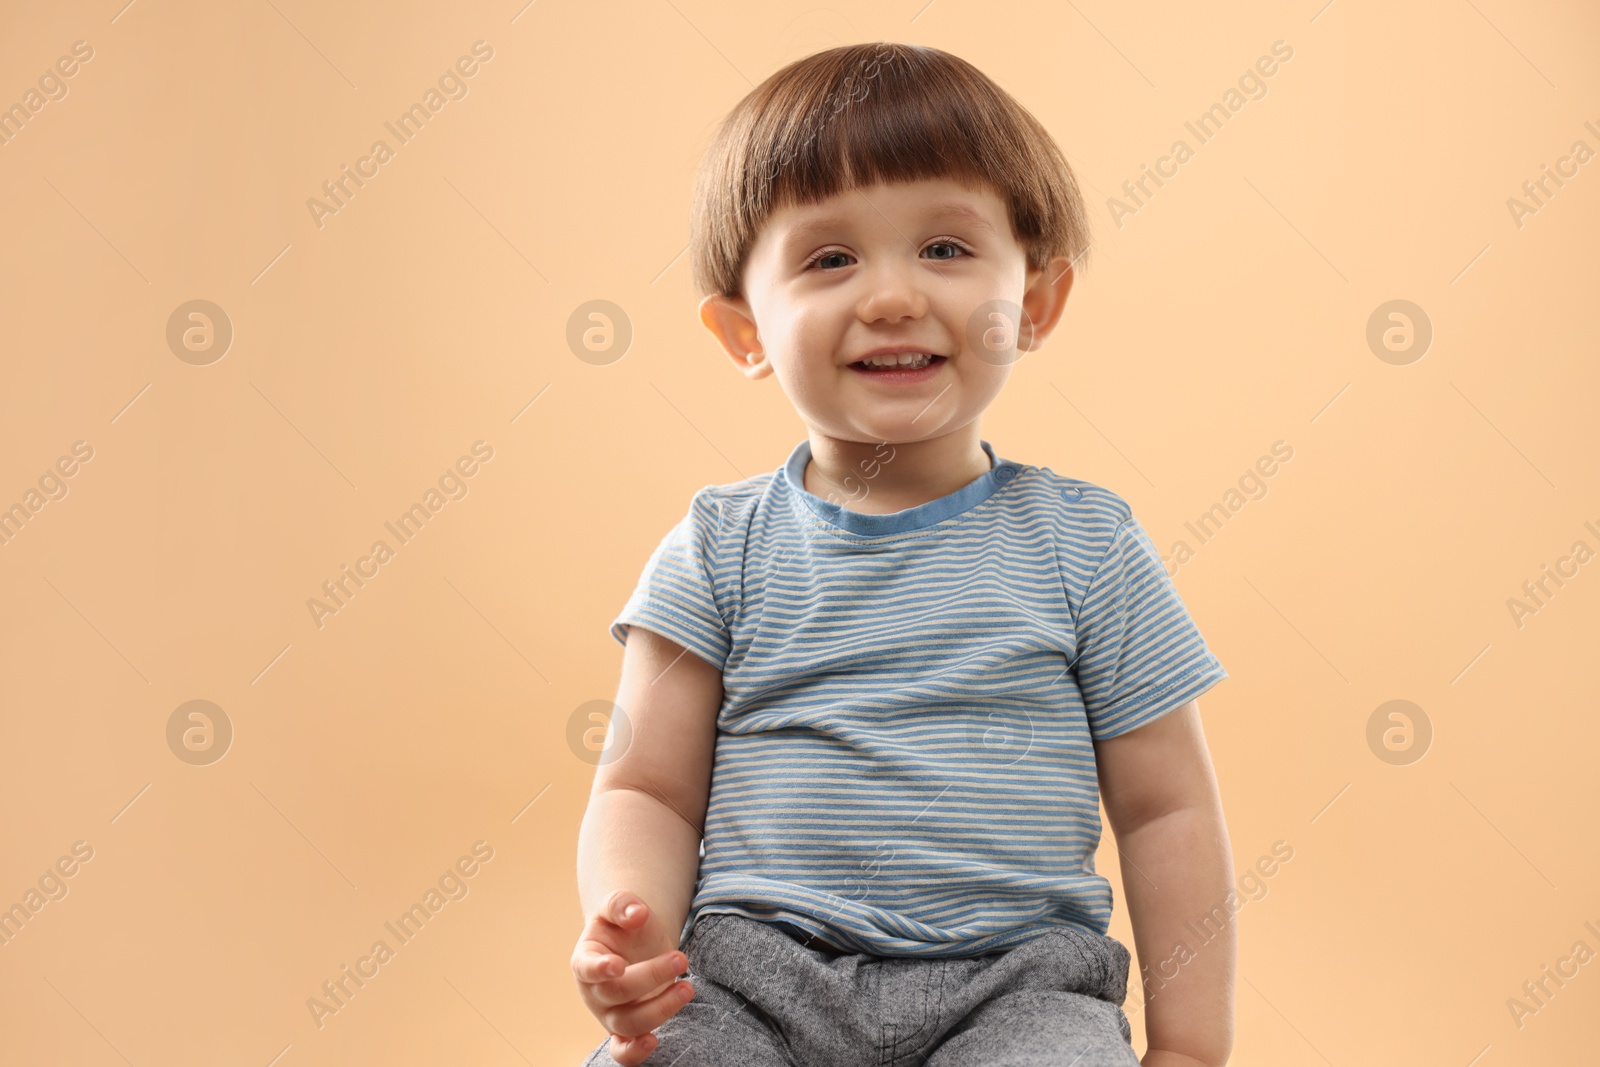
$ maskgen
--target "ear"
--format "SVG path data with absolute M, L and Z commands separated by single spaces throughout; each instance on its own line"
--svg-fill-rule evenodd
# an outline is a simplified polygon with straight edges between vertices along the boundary
M 703 299 L 699 306 L 699 317 L 708 330 L 712 332 L 739 370 L 753 381 L 771 374 L 772 367 L 762 348 L 753 314 L 747 301 L 742 297 L 730 297 L 714 294 Z
M 1019 350 L 1033 351 L 1042 346 L 1061 318 L 1075 275 L 1071 260 L 1063 256 L 1056 256 L 1043 269 L 1027 271 L 1027 284 L 1022 305 L 1023 315 L 1019 330 L 1018 345 Z

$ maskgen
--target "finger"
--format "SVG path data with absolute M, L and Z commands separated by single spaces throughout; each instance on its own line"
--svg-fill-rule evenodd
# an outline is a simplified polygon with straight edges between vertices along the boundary
M 572 968 L 578 980 L 587 983 L 597 983 L 620 977 L 625 971 L 628 964 L 625 958 L 607 949 L 598 942 L 587 941 L 580 944 L 572 959 Z
M 591 986 L 590 994 L 597 1002 L 607 1005 L 618 1005 L 640 1000 L 660 989 L 687 970 L 687 958 L 681 951 L 673 950 L 656 957 L 629 965 L 620 977 L 602 980 Z
M 632 928 L 643 923 L 648 911 L 647 905 L 633 892 L 625 889 L 618 889 L 611 894 L 601 912 L 602 916 L 612 922 L 625 928 Z
M 638 1036 L 655 1029 L 683 1007 L 695 994 L 689 980 L 673 981 L 669 987 L 654 997 L 629 1003 L 601 1013 L 600 1020 L 613 1034 L 624 1036 Z
M 634 1037 L 612 1036 L 610 1053 L 621 1067 L 637 1067 L 655 1050 L 660 1040 L 651 1032 Z

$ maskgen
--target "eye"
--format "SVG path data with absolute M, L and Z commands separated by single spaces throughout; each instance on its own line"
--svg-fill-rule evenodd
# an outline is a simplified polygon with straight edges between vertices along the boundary
M 928 246 L 929 249 L 943 246 L 955 249 L 963 254 L 970 254 L 970 250 L 958 242 L 946 239 L 941 239 Z M 939 259 L 952 259 L 958 257 L 952 256 L 938 256 L 932 258 Z
M 823 249 L 814 254 L 808 259 L 804 265 L 804 269 L 808 270 L 818 265 L 820 261 L 838 256 L 847 256 L 849 254 L 837 249 Z
M 826 248 L 813 254 L 804 264 L 803 269 L 808 270 L 819 266 L 822 261 L 838 256 L 848 258 L 850 254 L 838 249 Z M 930 249 L 943 246 L 951 248 L 964 255 L 971 255 L 970 249 L 959 242 L 948 239 L 940 239 L 927 246 Z M 949 260 L 959 257 L 954 255 L 948 256 L 940 256 L 930 257 L 939 260 Z

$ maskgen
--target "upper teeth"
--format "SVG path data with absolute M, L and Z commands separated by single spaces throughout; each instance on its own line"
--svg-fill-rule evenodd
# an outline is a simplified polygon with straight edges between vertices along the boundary
M 873 356 L 860 361 L 870 366 L 911 366 L 918 367 L 926 365 L 931 362 L 933 356 L 926 353 L 904 353 L 893 355 Z

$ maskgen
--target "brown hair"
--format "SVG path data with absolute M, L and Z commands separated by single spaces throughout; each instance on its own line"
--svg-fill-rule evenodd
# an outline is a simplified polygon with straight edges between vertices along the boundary
M 1043 269 L 1052 257 L 1063 254 L 1077 266 L 1089 247 L 1088 216 L 1072 170 L 1046 128 L 1018 102 L 969 62 L 932 47 L 880 42 L 837 47 L 802 58 L 777 71 L 733 107 L 705 153 L 696 182 L 691 213 L 692 273 L 697 295 L 742 296 L 742 273 L 748 253 L 768 215 L 780 207 L 814 203 L 859 185 L 950 177 L 970 188 L 987 182 L 1008 205 L 1010 223 L 1032 269 Z

